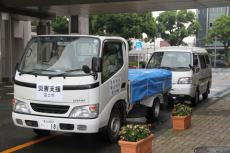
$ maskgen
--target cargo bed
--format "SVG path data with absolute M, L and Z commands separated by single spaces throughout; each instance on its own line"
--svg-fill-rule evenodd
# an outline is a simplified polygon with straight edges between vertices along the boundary
M 130 87 L 130 98 L 129 103 L 132 104 L 136 103 L 141 100 L 145 98 L 145 97 L 154 96 L 154 95 L 168 92 L 171 89 L 172 85 L 172 73 L 170 70 L 160 69 L 129 69 L 128 74 L 129 83 Z

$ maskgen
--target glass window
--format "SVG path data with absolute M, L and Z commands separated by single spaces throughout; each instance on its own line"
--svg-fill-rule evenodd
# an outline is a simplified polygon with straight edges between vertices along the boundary
M 198 59 L 198 55 L 193 55 L 193 66 L 197 66 L 198 67 L 199 66 Z
M 153 54 L 147 66 L 147 68 L 169 68 L 173 70 L 190 70 L 189 64 L 190 66 L 191 62 L 191 53 L 185 52 L 167 51 L 163 52 L 157 52 L 153 53 Z
M 55 36 L 45 36 L 43 37 L 38 37 L 32 38 L 28 45 L 26 49 L 25 54 L 20 65 L 20 70 L 24 72 L 30 72 L 50 75 L 54 74 L 54 75 L 68 72 L 68 75 L 81 74 L 85 73 L 81 70 L 83 65 L 87 65 L 91 68 L 92 57 L 99 55 L 99 39 L 89 37 Z M 70 71 L 75 70 L 77 71 Z
M 210 64 L 209 56 L 207 55 L 205 55 L 205 58 L 206 64 Z
M 109 78 L 119 70 L 123 65 L 123 51 L 122 51 L 124 47 L 121 45 L 123 44 L 122 42 L 114 41 L 106 41 L 103 46 L 102 57 L 102 80 L 103 82 Z
M 205 59 L 204 55 L 199 55 L 200 65 L 201 65 L 201 69 L 205 69 L 206 67 Z

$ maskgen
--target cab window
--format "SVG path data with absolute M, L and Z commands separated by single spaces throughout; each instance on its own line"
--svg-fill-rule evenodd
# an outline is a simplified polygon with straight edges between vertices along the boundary
M 206 67 L 205 59 L 204 55 L 199 55 L 200 65 L 201 65 L 201 69 L 205 69 Z
M 205 55 L 205 58 L 206 64 L 210 64 L 209 56 L 207 55 Z
M 122 42 L 118 41 L 106 41 L 103 46 L 102 55 L 102 82 L 104 82 L 109 78 L 112 76 L 122 67 L 123 63 L 123 55 L 122 48 L 125 48 L 123 47 L 122 46 Z

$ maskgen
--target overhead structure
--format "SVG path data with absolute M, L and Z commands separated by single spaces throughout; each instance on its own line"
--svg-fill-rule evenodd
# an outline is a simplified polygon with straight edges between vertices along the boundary
M 230 6 L 230 0 L 1 0 L 0 5 L 0 10 L 6 11 L 6 12 L 31 16 L 43 18 L 47 18 L 51 17 L 55 15 L 68 15 L 85 14 L 90 15 L 90 14 L 113 13 L 138 12 L 155 11 L 162 11 L 180 9 L 208 8 L 213 7 Z

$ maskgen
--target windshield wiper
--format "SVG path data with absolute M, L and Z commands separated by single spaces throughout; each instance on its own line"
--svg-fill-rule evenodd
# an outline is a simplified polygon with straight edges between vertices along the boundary
M 64 79 L 65 77 L 65 75 L 71 72 L 78 71 L 82 71 L 82 69 L 71 69 L 73 70 L 68 70 L 62 73 L 57 74 L 53 75 L 49 75 L 49 79 L 53 78 L 51 77 L 55 77 L 62 76 Z
M 53 70 L 43 69 L 31 69 L 34 70 L 30 72 L 42 71 L 53 72 L 57 72 Z
M 74 69 L 65 71 L 67 73 L 77 71 L 82 71 L 82 69 Z
M 191 69 L 188 67 L 172 67 L 175 69 Z
M 33 74 L 36 78 L 38 74 L 39 73 L 34 73 L 36 72 L 40 71 L 38 72 L 42 71 L 53 72 L 57 72 L 53 70 L 41 69 L 32 69 L 32 71 L 22 71 L 18 74 L 20 75 L 25 74 Z
M 163 69 L 172 70 L 173 68 L 172 67 L 162 66 L 154 66 L 151 68 L 156 68 Z

